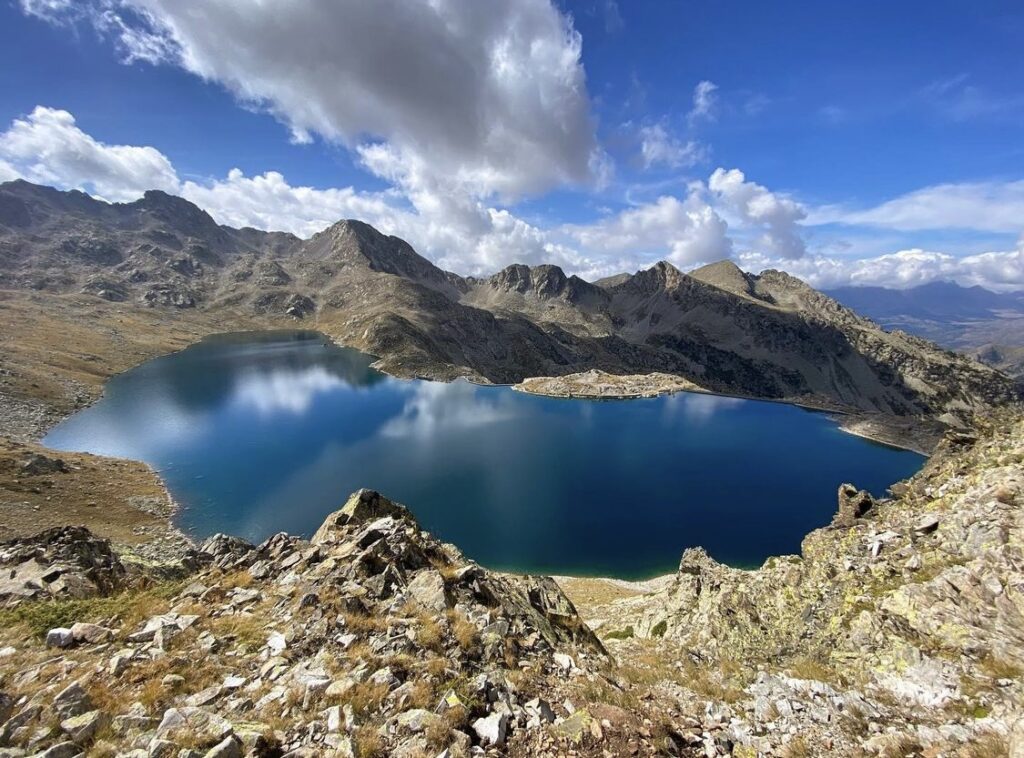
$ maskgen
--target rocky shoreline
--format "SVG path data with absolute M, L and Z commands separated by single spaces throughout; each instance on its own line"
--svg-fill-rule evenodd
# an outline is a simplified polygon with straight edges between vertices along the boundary
M 588 371 L 553 377 L 531 377 L 511 386 L 513 390 L 527 393 L 552 397 L 586 399 L 624 399 L 647 398 L 684 391 L 695 392 L 707 392 L 702 387 L 675 375 L 654 372 L 647 374 L 617 375 L 594 369 Z
M 929 455 L 941 439 L 944 428 L 940 423 L 915 418 L 911 419 L 839 409 L 824 399 L 777 400 L 716 393 L 678 376 L 655 372 L 647 374 L 617 375 L 595 369 L 563 376 L 527 378 L 511 387 L 516 391 L 543 396 L 571 399 L 632 399 L 658 397 L 662 395 L 687 392 L 766 402 L 777 402 L 831 414 L 839 427 L 844 431 L 878 443 Z

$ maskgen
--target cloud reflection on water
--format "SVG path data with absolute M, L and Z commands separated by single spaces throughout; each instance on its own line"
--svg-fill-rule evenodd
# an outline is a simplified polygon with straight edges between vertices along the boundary
M 681 415 L 686 421 L 696 425 L 706 425 L 725 410 L 735 408 L 747 401 L 742 399 L 715 395 L 687 392 L 681 392 L 667 396 L 665 400 L 663 418 L 666 423 L 674 423 Z
M 344 390 L 351 387 L 350 383 L 319 365 L 300 369 L 275 369 L 268 371 L 250 371 L 239 376 L 233 391 L 232 403 L 252 408 L 262 415 L 269 415 L 282 411 L 297 415 L 305 413 L 310 409 L 318 395 Z
M 381 435 L 389 437 L 426 437 L 435 435 L 439 432 L 479 427 L 510 420 L 523 413 L 521 408 L 517 413 L 513 398 L 506 393 L 488 392 L 463 380 L 458 380 L 450 384 L 423 381 L 410 385 L 411 395 L 406 401 L 400 415 L 387 421 L 381 429 Z

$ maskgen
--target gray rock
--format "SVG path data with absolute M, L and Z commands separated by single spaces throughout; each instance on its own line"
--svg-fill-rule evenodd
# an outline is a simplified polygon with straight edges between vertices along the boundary
M 216 745 L 205 754 L 204 758 L 241 758 L 242 753 L 239 742 L 233 736 L 229 736 Z
M 490 747 L 502 747 L 506 741 L 509 716 L 503 713 L 494 712 L 485 717 L 480 718 L 473 722 L 472 727 L 483 745 Z
M 74 643 L 74 636 L 71 629 L 60 627 L 49 630 L 46 635 L 45 643 L 48 647 L 65 648 L 71 647 Z
M 33 758 L 73 758 L 78 755 L 82 754 L 82 749 L 73 742 L 65 741 L 52 746 L 39 754 Z
M 97 644 L 110 641 L 114 635 L 114 631 L 96 624 L 91 623 L 77 622 L 70 629 L 73 639 L 75 643 L 84 643 Z
M 93 709 L 91 700 L 81 683 L 76 681 L 69 685 L 55 696 L 52 703 L 53 707 L 59 718 L 64 719 L 83 714 Z
M 60 724 L 61 729 L 76 743 L 81 745 L 91 740 L 105 721 L 105 715 L 97 709 L 77 716 L 62 720 Z

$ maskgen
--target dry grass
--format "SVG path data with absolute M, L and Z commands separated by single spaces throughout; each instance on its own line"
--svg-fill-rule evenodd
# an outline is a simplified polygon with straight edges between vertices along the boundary
M 956 754 L 958 758 L 1009 758 L 1010 750 L 1006 736 L 993 732 L 986 732 L 973 739 L 970 744 L 961 748 Z
M 231 638 L 241 647 L 251 650 L 257 649 L 265 644 L 270 633 L 266 620 L 271 617 L 269 613 L 262 612 L 258 607 L 249 613 L 238 613 L 209 619 L 207 623 L 212 633 L 219 638 Z
M 782 752 L 783 758 L 812 758 L 813 753 L 807 739 L 801 736 L 795 736 L 785 746 Z
M 218 582 L 219 586 L 225 591 L 229 591 L 233 589 L 245 589 L 250 587 L 255 581 L 248 570 L 238 570 L 230 573 L 222 577 Z
M 836 683 L 840 678 L 834 669 L 825 663 L 815 658 L 807 657 L 799 657 L 790 661 L 787 668 L 793 678 L 818 681 L 829 683 Z
M 346 629 L 352 633 L 363 636 L 381 632 L 385 630 L 387 626 L 387 619 L 380 617 L 362 613 L 345 612 L 340 614 L 344 620 Z
M 480 644 L 479 630 L 466 618 L 454 610 L 450 610 L 447 615 L 455 638 L 457 643 L 462 650 L 468 654 L 478 652 Z
M 1010 661 L 997 657 L 992 654 L 988 654 L 979 661 L 979 668 L 985 675 L 993 679 L 1017 679 L 1024 675 L 1024 669 Z
M 619 672 L 622 677 L 632 684 L 648 687 L 665 682 L 673 682 L 709 699 L 730 703 L 736 702 L 744 696 L 743 689 L 749 682 L 749 675 L 737 661 L 725 658 L 716 662 L 696 663 L 684 655 L 681 661 L 673 662 L 672 657 L 656 647 L 629 657 L 629 661 L 620 666 Z
M 355 736 L 355 753 L 358 758 L 382 758 L 385 754 L 385 744 L 378 727 L 374 725 L 369 724 L 359 727 Z
M 882 739 L 880 749 L 878 754 L 880 758 L 910 758 L 920 755 L 923 747 L 917 739 L 913 735 L 905 734 L 887 735 Z
M 445 635 L 442 626 L 431 616 L 422 612 L 417 618 L 419 624 L 416 634 L 416 641 L 423 648 L 440 653 L 444 652 L 444 641 Z
M 349 705 L 357 716 L 369 715 L 377 712 L 385 701 L 389 693 L 388 685 L 382 683 L 362 682 L 354 685 L 342 695 L 332 698 L 332 704 L 341 705 Z

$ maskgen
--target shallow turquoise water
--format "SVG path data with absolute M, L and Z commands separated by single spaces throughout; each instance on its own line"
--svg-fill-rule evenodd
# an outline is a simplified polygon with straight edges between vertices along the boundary
M 371 357 L 335 347 L 313 332 L 278 332 L 220 336 L 110 379 L 103 400 L 60 424 L 44 440 L 49 447 L 140 459 L 157 469 L 182 507 L 178 524 L 200 538 L 222 530 L 257 542 L 280 530 L 308 535 L 358 487 L 371 487 L 410 507 L 424 527 L 489 567 L 534 572 L 644 577 L 673 570 L 684 548 L 701 544 L 718 559 L 741 567 L 758 564 L 770 555 L 797 552 L 803 535 L 831 520 L 838 484 L 848 480 L 877 494 L 922 466 L 922 456 L 881 446 L 841 432 L 827 416 L 786 405 L 685 393 L 653 399 L 621 401 L 562 400 L 525 395 L 506 388 L 392 379 L 370 368 Z

